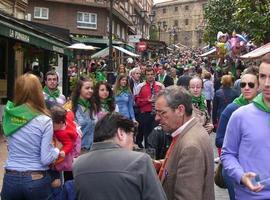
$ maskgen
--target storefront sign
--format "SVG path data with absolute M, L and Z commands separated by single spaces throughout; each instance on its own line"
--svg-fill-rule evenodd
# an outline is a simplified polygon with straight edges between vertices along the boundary
M 138 51 L 142 52 L 146 50 L 147 49 L 147 45 L 146 42 L 139 42 L 137 45 L 137 47 Z
M 11 29 L 10 28 L 9 35 L 11 38 L 14 38 L 21 41 L 29 43 L 30 39 L 31 38 L 27 35 Z

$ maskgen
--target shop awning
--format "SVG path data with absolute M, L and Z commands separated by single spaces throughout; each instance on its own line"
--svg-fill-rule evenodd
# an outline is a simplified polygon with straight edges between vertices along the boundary
M 205 57 L 215 54 L 216 50 L 216 48 L 213 48 L 211 49 L 205 53 L 204 53 L 198 56 L 202 57 Z
M 245 59 L 253 59 L 258 58 L 270 52 L 270 43 L 268 43 L 248 53 L 241 56 L 240 57 L 240 58 Z
M 126 54 L 132 57 L 140 57 L 140 55 L 136 54 L 121 47 L 117 46 L 113 46 L 113 47 Z
M 16 40 L 29 44 L 33 45 L 37 47 L 45 49 L 62 54 L 70 55 L 70 51 L 66 48 L 70 43 L 57 38 L 56 36 L 50 35 L 45 29 L 43 32 L 32 27 L 31 26 L 28 22 L 23 23 L 25 22 L 23 20 L 19 20 L 7 15 L 0 13 L 0 35 Z
M 104 58 L 109 55 L 109 47 L 106 48 L 92 55 L 91 58 Z M 118 50 L 132 57 L 140 57 L 140 55 L 136 54 L 125 49 L 121 47 L 117 46 L 113 46 L 113 48 Z

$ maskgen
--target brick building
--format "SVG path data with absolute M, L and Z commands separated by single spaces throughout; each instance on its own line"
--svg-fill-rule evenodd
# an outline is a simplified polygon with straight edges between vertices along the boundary
M 108 42 L 109 22 L 109 1 L 101 0 L 29 0 L 29 5 L 27 9 L 27 15 L 29 20 L 36 22 L 64 28 L 69 30 L 74 40 L 94 45 L 102 44 L 106 46 Z M 148 36 L 149 30 L 149 21 L 147 17 L 144 17 L 140 23 L 144 26 L 139 26 L 133 23 L 132 16 L 134 14 L 138 15 L 138 18 L 141 18 L 140 11 L 145 10 L 146 14 L 151 12 L 153 1 L 151 0 L 128 1 L 114 0 L 113 7 L 113 20 L 112 24 L 113 40 L 118 41 L 127 42 L 128 35 L 135 35 L 144 31 L 145 36 Z

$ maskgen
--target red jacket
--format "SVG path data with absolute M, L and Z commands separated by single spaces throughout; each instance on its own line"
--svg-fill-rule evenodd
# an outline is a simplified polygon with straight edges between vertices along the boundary
M 63 146 L 62 147 L 60 150 L 60 151 L 64 151 L 66 155 L 69 153 L 70 153 L 74 146 L 74 143 L 77 137 L 76 125 L 74 121 L 74 115 L 72 111 L 68 111 L 66 117 L 66 127 L 64 130 L 60 130 L 54 131 L 54 136 L 58 141 L 62 143 Z
M 149 83 L 145 81 L 137 86 L 139 87 L 136 89 L 137 93 L 135 96 L 135 100 L 137 105 L 142 113 L 147 112 L 151 112 L 152 110 L 152 102 L 148 100 L 151 99 L 151 87 Z M 161 83 L 155 81 L 153 84 L 154 90 L 156 95 L 161 89 L 165 88 L 163 87 L 165 86 Z

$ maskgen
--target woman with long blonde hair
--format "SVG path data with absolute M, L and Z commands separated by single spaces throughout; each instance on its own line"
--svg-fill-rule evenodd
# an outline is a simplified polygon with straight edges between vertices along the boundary
M 115 102 L 118 107 L 119 111 L 118 112 L 130 119 L 136 122 L 133 107 L 134 99 L 129 85 L 129 81 L 127 75 L 123 74 L 120 74 L 117 78 L 114 88 L 114 96 Z
M 17 79 L 15 85 L 14 102 L 8 101 L 4 112 L 3 125 L 4 134 L 7 138 L 8 142 L 8 157 L 5 164 L 5 172 L 1 196 L 2 199 L 37 199 L 42 200 L 48 199 L 52 196 L 51 179 L 48 172 L 49 166 L 59 155 L 59 149 L 53 147 L 52 143 L 53 129 L 52 121 L 46 108 L 42 91 L 42 87 L 38 78 L 32 74 L 24 74 Z

